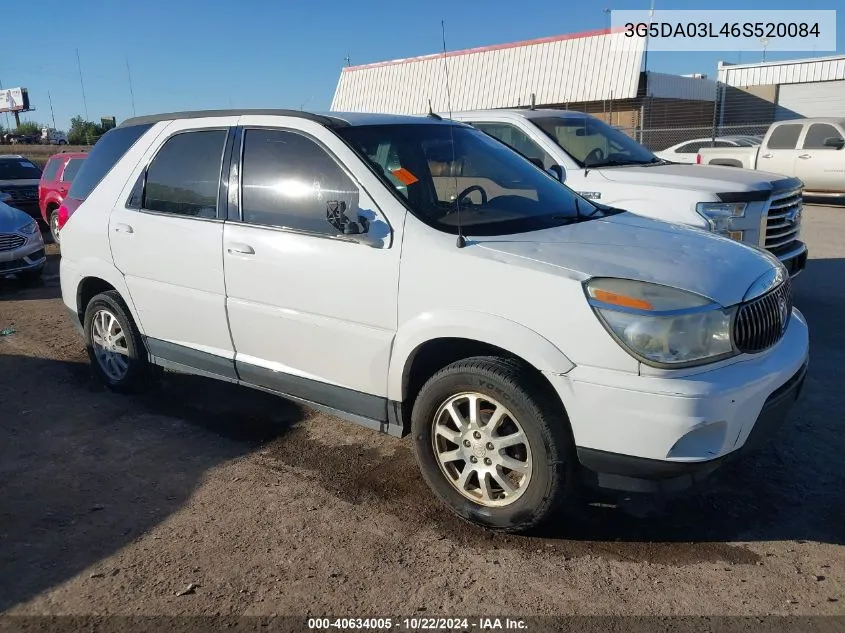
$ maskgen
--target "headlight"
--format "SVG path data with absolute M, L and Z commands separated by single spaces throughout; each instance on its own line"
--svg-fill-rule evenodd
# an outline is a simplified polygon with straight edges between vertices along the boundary
M 661 285 L 623 279 L 602 278 L 590 280 L 585 286 L 588 300 L 602 323 L 626 351 L 645 364 L 658 367 L 676 367 L 698 365 L 716 361 L 736 354 L 732 341 L 731 332 L 732 319 L 735 309 L 725 309 L 708 299 L 695 294 Z
M 9 202 L 12 198 L 11 194 L 8 193 L 3 191 L 0 191 L 0 201 L 1 203 L 5 203 Z
M 40 231 L 36 220 L 32 220 L 26 224 L 18 229 L 18 232 L 25 235 L 33 235 Z
M 735 229 L 733 221 L 736 218 L 740 218 L 744 217 L 747 203 L 734 203 L 705 202 L 696 204 L 696 212 L 706 220 L 710 231 L 741 241 L 743 233 Z

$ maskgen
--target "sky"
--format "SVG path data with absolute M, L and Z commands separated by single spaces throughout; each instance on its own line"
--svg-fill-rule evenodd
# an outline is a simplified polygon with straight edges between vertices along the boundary
M 34 111 L 21 118 L 36 121 L 65 129 L 76 114 L 98 122 L 102 116 L 115 116 L 118 122 L 133 115 L 130 75 L 136 115 L 191 109 L 240 108 L 284 108 L 328 110 L 347 55 L 353 65 L 440 52 L 441 48 L 441 20 L 445 20 L 447 45 L 449 51 L 607 27 L 606 9 L 648 9 L 649 0 L 463 0 L 430 0 L 420 2 L 249 0 L 148 0 L 123 6 L 113 0 L 40 0 L 35 6 L 22 2 L 2 3 L 0 21 L 3 25 L 0 82 L 4 88 L 27 87 Z M 679 74 L 704 73 L 715 79 L 717 61 L 760 62 L 762 51 L 749 52 L 649 53 L 648 70 Z M 845 8 L 836 0 L 793 0 L 655 0 L 656 9 L 828 9 Z M 836 54 L 816 51 L 781 53 L 768 51 L 768 61 Z M 845 18 L 838 18 L 837 53 L 845 52 Z M 80 81 L 81 66 L 85 99 Z

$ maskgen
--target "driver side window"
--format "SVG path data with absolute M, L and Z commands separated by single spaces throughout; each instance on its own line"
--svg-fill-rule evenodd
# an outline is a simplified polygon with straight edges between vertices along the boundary
M 471 122 L 473 126 L 507 145 L 529 159 L 538 159 L 542 161 L 545 169 L 549 168 L 557 162 L 525 133 L 521 130 L 510 124 L 498 123 L 493 123 Z

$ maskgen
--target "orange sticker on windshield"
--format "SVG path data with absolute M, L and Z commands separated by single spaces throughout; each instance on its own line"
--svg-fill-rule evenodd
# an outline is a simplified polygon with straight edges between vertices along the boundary
M 399 168 L 397 169 L 391 170 L 391 173 L 401 182 L 406 185 L 410 185 L 419 181 L 411 172 L 404 168 Z

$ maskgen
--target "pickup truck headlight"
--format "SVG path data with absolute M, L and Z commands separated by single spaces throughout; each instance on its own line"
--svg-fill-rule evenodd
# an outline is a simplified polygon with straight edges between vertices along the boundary
M 747 203 L 734 203 L 705 202 L 696 204 L 696 212 L 706 220 L 710 231 L 736 239 L 741 241 L 743 232 L 735 230 L 733 223 L 733 219 L 744 217 L 747 205 Z
M 732 341 L 731 326 L 735 308 L 727 309 L 702 296 L 661 285 L 624 279 L 598 278 L 586 282 L 585 289 L 589 303 L 604 326 L 625 350 L 640 361 L 651 366 L 669 368 L 685 367 L 713 362 L 737 354 Z

